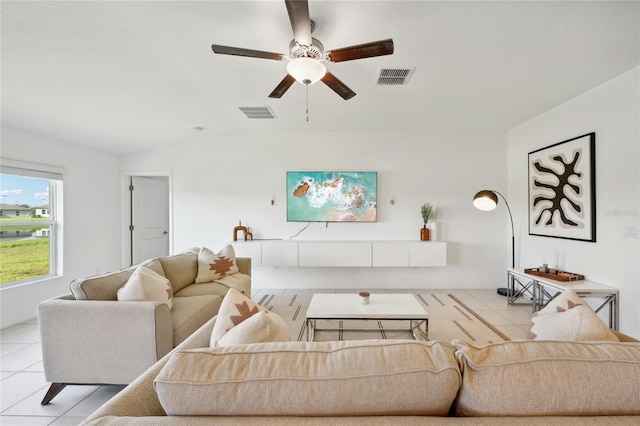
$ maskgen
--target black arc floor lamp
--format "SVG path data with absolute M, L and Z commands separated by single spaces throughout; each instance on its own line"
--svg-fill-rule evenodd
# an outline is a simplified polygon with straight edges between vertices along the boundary
M 473 205 L 480 210 L 487 211 L 493 210 L 497 207 L 498 201 L 498 195 L 503 199 L 508 211 L 511 225 L 511 244 L 512 264 L 512 268 L 515 268 L 515 238 L 513 220 L 512 214 L 508 203 L 505 197 L 500 192 L 493 190 L 480 190 L 473 198 Z M 498 288 L 497 292 L 503 296 L 507 296 L 508 292 L 507 288 Z

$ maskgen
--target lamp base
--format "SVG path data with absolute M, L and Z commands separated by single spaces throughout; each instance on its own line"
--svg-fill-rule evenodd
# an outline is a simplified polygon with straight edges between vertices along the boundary
M 508 292 L 507 288 L 498 288 L 497 291 L 497 293 L 503 296 L 507 296 Z

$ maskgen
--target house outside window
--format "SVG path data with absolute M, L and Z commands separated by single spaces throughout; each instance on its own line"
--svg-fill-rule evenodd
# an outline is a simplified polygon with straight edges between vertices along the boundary
M 57 233 L 61 230 L 62 208 L 62 169 L 51 166 L 33 164 L 4 159 L 0 159 L 0 194 L 2 198 L 0 205 L 0 288 L 37 281 L 61 274 L 61 236 Z

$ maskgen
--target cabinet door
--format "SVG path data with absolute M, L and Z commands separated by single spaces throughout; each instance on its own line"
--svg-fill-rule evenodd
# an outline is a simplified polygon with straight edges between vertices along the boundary
M 373 267 L 409 267 L 409 242 L 373 242 Z
M 340 243 L 335 243 L 334 252 L 335 250 L 335 266 L 342 267 L 372 267 L 372 246 L 370 242 L 342 242 Z
M 230 243 L 234 249 L 236 257 L 248 257 L 252 259 L 252 267 L 257 267 L 261 266 L 262 262 L 262 256 L 261 243 L 257 242 L 245 242 L 235 241 Z
M 335 247 L 335 243 L 327 242 L 301 242 L 299 245 L 299 267 L 330 267 L 335 266 L 336 260 Z
M 410 266 L 419 267 L 446 266 L 446 242 L 414 242 L 410 244 Z
M 298 244 L 289 242 L 270 242 L 268 243 L 262 242 L 262 266 L 271 267 L 298 267 Z

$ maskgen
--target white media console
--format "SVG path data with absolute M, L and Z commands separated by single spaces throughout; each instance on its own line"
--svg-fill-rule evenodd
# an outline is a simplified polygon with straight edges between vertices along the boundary
M 229 242 L 234 248 L 237 257 L 251 257 L 253 267 L 408 267 L 430 267 L 447 266 L 447 243 L 439 241 L 397 241 L 393 240 L 385 241 L 314 241 L 264 240 L 254 241 L 235 241 Z

